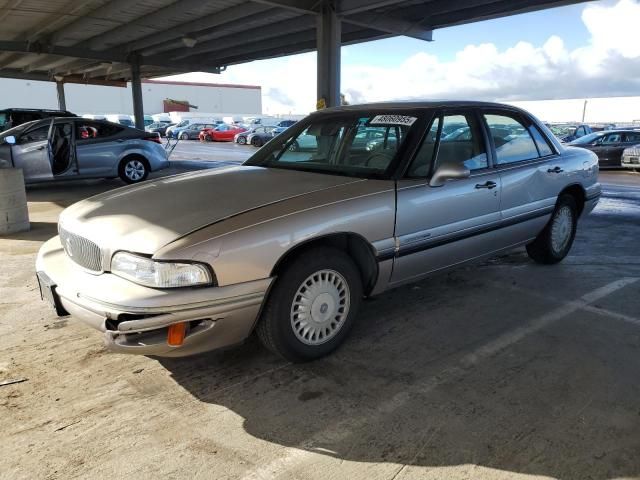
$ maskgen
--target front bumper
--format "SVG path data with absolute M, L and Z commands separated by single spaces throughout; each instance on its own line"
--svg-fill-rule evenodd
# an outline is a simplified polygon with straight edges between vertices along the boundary
M 624 168 L 632 169 L 636 169 L 640 170 L 640 156 L 636 155 L 623 155 L 621 161 L 621 166 Z
M 61 305 L 69 314 L 103 333 L 105 343 L 109 351 L 171 357 L 185 356 L 235 345 L 241 342 L 249 336 L 257 320 L 263 301 L 272 282 L 270 278 L 222 287 L 214 287 L 175 289 L 154 289 L 135 284 L 110 273 L 95 275 L 85 271 L 68 258 L 61 246 L 59 237 L 55 237 L 41 246 L 36 263 L 36 271 L 45 273 L 53 283 Z M 174 347 L 167 344 L 167 331 L 169 326 L 179 322 L 189 322 L 188 332 L 181 346 Z

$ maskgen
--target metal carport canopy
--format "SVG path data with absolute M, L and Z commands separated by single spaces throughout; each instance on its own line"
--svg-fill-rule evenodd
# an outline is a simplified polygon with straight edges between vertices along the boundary
M 142 124 L 140 79 L 196 71 L 219 73 L 230 65 L 310 51 L 318 49 L 318 97 L 328 106 L 339 104 L 340 46 L 400 35 L 430 41 L 433 29 L 577 3 L 584 0 L 339 0 L 140 0 L 0 0 L 0 77 L 114 85 L 132 81 L 137 124 Z

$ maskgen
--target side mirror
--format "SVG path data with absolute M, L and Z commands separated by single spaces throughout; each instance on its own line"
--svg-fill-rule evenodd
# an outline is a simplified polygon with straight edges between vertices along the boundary
M 462 163 L 446 163 L 439 166 L 434 173 L 429 182 L 429 187 L 439 187 L 444 185 L 447 181 L 464 179 L 470 177 L 470 170 Z
M 16 140 L 15 136 L 12 135 L 10 136 L 5 137 L 4 142 L 10 145 L 12 145 L 16 144 Z

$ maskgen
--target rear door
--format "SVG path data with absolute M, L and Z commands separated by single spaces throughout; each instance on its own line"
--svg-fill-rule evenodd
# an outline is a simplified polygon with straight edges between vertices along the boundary
M 561 162 L 561 157 L 539 129 L 530 119 L 516 112 L 495 110 L 484 111 L 483 117 L 494 151 L 493 155 L 496 169 L 500 175 L 502 185 L 501 208 L 501 226 L 496 241 L 503 248 L 524 242 L 536 236 L 546 222 L 556 202 L 559 192 L 567 184 L 566 173 Z
M 78 174 L 85 177 L 103 177 L 117 174 L 117 164 L 126 146 L 126 140 L 118 136 L 126 128 L 113 123 L 80 119 L 75 122 L 76 151 Z
M 478 116 L 473 110 L 465 111 L 443 111 L 435 118 L 408 170 L 406 177 L 398 182 L 397 204 L 396 240 L 398 249 L 391 282 L 400 283 L 490 252 L 494 249 L 491 229 L 500 219 L 500 176 L 490 165 L 486 138 Z M 462 163 L 470 169 L 470 178 L 449 181 L 440 187 L 429 187 L 429 178 L 438 166 L 447 163 Z M 469 127 L 471 133 L 466 140 L 446 140 L 445 132 L 454 123 Z
M 604 136 L 600 145 L 601 152 L 599 155 L 600 165 L 608 167 L 621 166 L 621 155 L 625 147 L 623 133 L 613 132 Z
M 51 159 L 51 152 L 49 142 L 53 121 L 52 121 L 37 126 L 28 130 L 20 135 L 16 140 L 16 144 L 11 147 L 15 167 L 23 170 L 25 181 L 30 182 L 44 181 L 53 179 L 53 175 Z

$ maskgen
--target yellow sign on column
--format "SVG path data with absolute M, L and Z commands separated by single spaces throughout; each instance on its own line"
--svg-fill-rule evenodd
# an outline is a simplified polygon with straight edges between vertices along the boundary
M 326 108 L 326 102 L 324 98 L 320 98 L 319 100 L 318 98 L 316 105 L 316 109 L 319 110 Z

